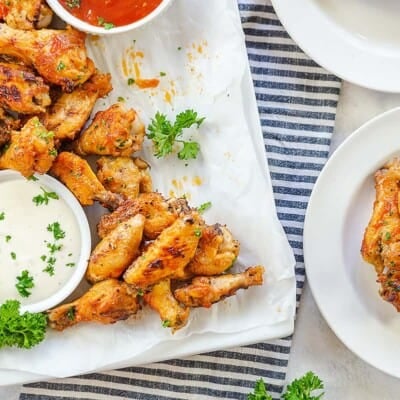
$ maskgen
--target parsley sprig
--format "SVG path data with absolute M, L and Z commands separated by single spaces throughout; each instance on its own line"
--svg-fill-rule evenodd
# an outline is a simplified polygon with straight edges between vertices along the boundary
M 56 192 L 51 192 L 47 191 L 42 187 L 40 187 L 43 193 L 33 197 L 32 200 L 36 205 L 36 206 L 43 205 L 43 204 L 48 205 L 50 199 L 54 199 L 58 201 L 59 197 Z
M 31 295 L 31 291 L 28 289 L 32 289 L 34 286 L 34 278 L 30 275 L 28 270 L 23 270 L 20 275 L 16 277 L 17 281 L 16 285 L 15 286 L 19 293 L 22 297 L 28 297 Z
M 174 143 L 181 143 L 182 147 L 178 154 L 178 158 L 183 160 L 194 159 L 196 158 L 200 150 L 200 144 L 194 141 L 187 141 L 179 139 L 183 134 L 183 129 L 189 128 L 196 124 L 198 129 L 205 119 L 204 117 L 198 117 L 198 113 L 190 109 L 189 109 L 178 114 L 173 123 L 167 119 L 166 115 L 157 112 L 148 127 L 147 137 L 152 140 L 155 147 L 155 156 L 160 158 L 172 153 L 173 149 Z

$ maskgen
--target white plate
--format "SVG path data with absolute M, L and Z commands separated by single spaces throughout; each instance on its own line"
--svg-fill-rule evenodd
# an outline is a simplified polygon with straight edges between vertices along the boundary
M 400 67 L 400 26 L 398 22 L 400 17 L 400 3 L 396 0 L 348 0 L 344 1 L 330 0 L 272 0 L 273 6 L 281 21 L 290 35 L 308 55 L 325 68 L 343 79 L 368 88 L 389 92 L 400 92 L 400 82 L 398 78 L 398 71 Z
M 308 206 L 304 229 L 304 253 L 307 277 L 316 302 L 322 314 L 334 332 L 351 351 L 370 364 L 383 371 L 396 377 L 400 377 L 400 316 L 391 305 L 383 301 L 378 294 L 378 287 L 374 267 L 362 260 L 360 250 L 363 233 L 371 215 L 375 194 L 373 173 L 394 156 L 400 155 L 400 108 L 396 108 L 375 118 L 353 133 L 336 151 L 329 160 L 317 181 Z

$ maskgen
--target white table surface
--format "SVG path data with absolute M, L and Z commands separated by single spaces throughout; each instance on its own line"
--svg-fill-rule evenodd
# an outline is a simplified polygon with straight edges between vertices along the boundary
M 385 374 L 368 365 L 350 352 L 337 338 L 322 317 L 306 284 L 297 318 L 292 350 L 287 377 L 288 382 L 310 370 L 318 374 L 325 383 L 325 393 L 324 400 L 393 400 L 399 398 L 400 381 Z M 342 88 L 337 115 L 335 132 L 332 143 L 332 152 L 353 131 L 375 115 L 400 105 L 400 94 L 395 95 L 376 92 L 358 87 L 344 82 Z M 21 386 L 0 387 L 0 400 L 17 400 Z

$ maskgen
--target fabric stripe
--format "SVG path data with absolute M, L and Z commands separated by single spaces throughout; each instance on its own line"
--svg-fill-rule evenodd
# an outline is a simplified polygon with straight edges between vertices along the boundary
M 340 86 L 340 80 L 319 67 L 313 60 L 309 59 L 291 39 L 280 23 L 269 1 L 263 0 L 238 0 L 263 133 L 265 149 L 272 181 L 278 215 L 295 254 L 297 284 L 296 299 L 300 299 L 305 277 L 302 243 L 304 216 L 311 190 L 328 157 L 331 137 L 333 131 Z M 186 358 L 147 365 L 59 380 L 26 385 L 21 393 L 20 400 L 104 399 L 111 400 L 134 399 L 152 400 L 185 399 L 245 399 L 257 379 L 263 377 L 274 399 L 278 399 L 284 385 L 291 344 L 291 337 L 259 343 L 224 351 L 218 351 Z

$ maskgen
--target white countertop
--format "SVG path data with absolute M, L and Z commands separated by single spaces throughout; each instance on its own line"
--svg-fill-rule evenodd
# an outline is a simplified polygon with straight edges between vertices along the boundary
M 399 397 L 400 381 L 385 374 L 368 365 L 350 352 L 337 338 L 328 326 L 319 311 L 306 284 L 297 318 L 292 350 L 287 378 L 288 382 L 310 370 L 318 374 L 325 383 L 325 393 L 324 400 L 393 400 Z M 371 118 L 387 110 L 400 105 L 400 95 L 385 94 L 357 87 L 344 82 L 341 92 L 337 115 L 335 132 L 332 143 L 332 152 L 353 131 Z M 20 386 L 0 387 L 0 400 L 17 400 Z

